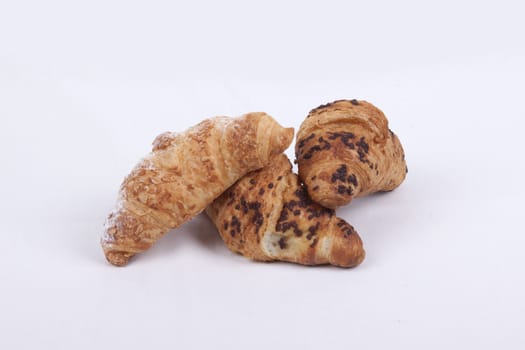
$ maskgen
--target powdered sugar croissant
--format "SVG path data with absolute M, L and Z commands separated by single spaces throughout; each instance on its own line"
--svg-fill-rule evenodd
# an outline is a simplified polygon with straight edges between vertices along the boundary
M 350 202 L 353 198 L 380 191 L 389 191 L 399 186 L 405 178 L 407 170 L 403 148 L 397 136 L 389 129 L 387 119 L 379 109 L 366 101 L 348 100 L 340 100 L 318 107 L 311 111 L 299 129 L 295 148 L 300 178 L 307 186 L 308 192 L 313 200 L 328 208 L 335 208 Z
M 138 163 L 122 183 L 116 208 L 111 212 L 106 222 L 101 244 L 107 259 L 110 263 L 120 266 L 125 265 L 132 256 L 147 249 L 167 231 L 178 226 L 198 214 L 218 196 L 245 174 L 268 164 L 272 158 L 281 153 L 289 146 L 293 137 L 293 128 L 282 128 L 278 123 L 265 113 L 250 113 L 237 118 L 219 117 L 206 120 L 180 134 L 164 133 L 155 139 L 152 152 Z
M 280 155 L 267 166 L 259 170 L 249 173 L 211 204 L 206 210 L 207 215 L 211 218 L 229 249 L 252 259 L 262 261 L 285 261 L 308 265 L 330 264 L 343 267 L 352 267 L 361 263 L 365 255 L 360 238 L 351 225 L 336 216 L 333 210 L 328 209 L 312 202 L 295 174 L 286 155 Z

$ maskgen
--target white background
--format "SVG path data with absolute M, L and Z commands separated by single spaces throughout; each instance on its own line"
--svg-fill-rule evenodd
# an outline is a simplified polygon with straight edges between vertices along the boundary
M 525 9 L 521 1 L 446 1 L 427 3 L 418 1 L 262 2 L 258 3 L 149 1 L 0 1 L 0 239 L 0 349 L 270 349 L 287 348 L 314 349 L 441 349 L 446 348 L 521 349 L 525 347 L 525 280 L 524 177 Z M 123 269 L 107 265 L 98 243 L 104 219 L 114 203 L 120 182 L 141 156 L 146 155 L 155 136 L 165 130 L 181 131 L 207 117 L 265 110 L 284 125 L 298 127 L 310 108 L 340 98 L 366 99 L 382 108 L 405 147 L 409 171 L 406 181 L 395 192 L 359 199 L 337 213 L 354 225 L 364 242 L 368 257 L 359 268 L 306 267 L 283 263 L 255 263 L 229 252 L 208 220 L 202 215 L 169 234 Z

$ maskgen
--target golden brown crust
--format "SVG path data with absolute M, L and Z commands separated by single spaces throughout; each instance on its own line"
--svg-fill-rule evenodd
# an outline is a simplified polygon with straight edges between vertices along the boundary
M 126 178 L 121 187 L 117 205 L 106 221 L 105 230 L 101 243 L 108 261 L 115 265 L 121 266 L 126 264 L 131 256 L 147 249 L 167 231 L 178 226 L 198 214 L 217 197 L 237 180 L 250 171 L 263 167 L 277 154 L 283 152 L 289 145 L 293 137 L 293 128 L 282 128 L 278 123 L 265 113 L 250 113 L 237 118 L 219 117 L 206 120 L 180 134 L 170 133 L 161 134 L 154 140 L 152 152 L 139 163 Z
M 380 110 L 366 101 L 348 100 L 339 100 L 319 107 L 312 110 L 299 128 L 295 149 L 300 178 L 307 186 L 308 192 L 313 200 L 328 208 L 335 208 L 350 202 L 353 198 L 376 192 L 393 190 L 403 182 L 407 171 L 404 152 L 397 136 L 388 127 L 388 121 Z
M 292 171 L 291 165 L 287 157 L 281 154 L 266 167 L 248 174 L 217 199 L 205 211 L 213 221 L 226 245 L 233 251 L 255 260 L 264 261 L 280 260 L 307 265 L 332 264 L 343 267 L 352 267 L 361 263 L 365 255 L 360 237 L 348 223 L 335 216 L 334 211 L 323 207 L 311 201 L 296 175 Z

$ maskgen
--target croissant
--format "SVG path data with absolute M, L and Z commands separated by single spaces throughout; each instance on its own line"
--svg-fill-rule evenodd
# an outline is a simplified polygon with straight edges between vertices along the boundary
M 252 259 L 260 261 L 284 261 L 307 265 L 331 264 L 342 267 L 352 267 L 361 263 L 365 255 L 361 239 L 350 224 L 336 216 L 333 210 L 325 208 L 311 201 L 296 175 L 292 171 L 292 167 L 287 157 L 283 154 L 273 160 L 268 166 L 248 174 L 217 199 L 206 209 L 206 213 L 212 220 L 229 249 Z
M 353 198 L 380 191 L 390 191 L 402 184 L 408 170 L 403 149 L 397 136 L 389 129 L 387 120 L 382 111 L 366 101 L 348 100 L 339 100 L 313 109 L 299 128 L 295 150 L 300 179 L 306 184 L 309 194 L 313 200 L 328 208 L 335 208 L 350 203 Z
M 124 266 L 132 256 L 147 249 L 167 231 L 180 225 L 202 211 L 217 197 L 240 178 L 249 172 L 267 165 L 271 159 L 280 154 L 288 147 L 293 138 L 293 128 L 284 128 L 268 115 L 264 113 L 249 113 L 237 118 L 219 117 L 208 119 L 180 134 L 168 132 L 160 135 L 154 140 L 152 152 L 138 163 L 121 185 L 117 205 L 107 218 L 101 244 L 108 262 L 118 266 Z

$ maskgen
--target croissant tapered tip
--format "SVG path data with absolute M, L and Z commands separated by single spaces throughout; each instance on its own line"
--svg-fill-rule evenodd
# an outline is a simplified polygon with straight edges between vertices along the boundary
M 293 139 L 295 132 L 294 128 L 292 127 L 287 127 L 289 128 L 284 128 L 284 132 L 285 136 L 284 136 L 286 141 L 285 142 L 290 144 Z
M 120 251 L 108 251 L 104 253 L 108 262 L 115 266 L 119 266 L 119 267 L 127 265 L 130 259 L 131 255 L 131 254 L 126 252 Z
M 339 242 L 339 244 L 336 243 L 333 247 L 332 252 L 330 259 L 330 264 L 341 267 L 352 268 L 350 267 L 355 267 L 362 263 L 365 257 L 365 252 L 362 245 L 353 243 L 345 242 Z
M 331 252 L 329 258 L 330 264 L 342 267 L 354 267 L 359 265 L 365 258 L 365 252 L 362 241 L 351 225 L 342 220 L 341 219 L 337 225 L 339 229 L 335 235 L 333 236 Z
M 284 128 L 280 127 L 279 132 L 272 133 L 270 143 L 270 148 L 271 152 L 270 153 L 272 157 L 280 154 L 286 150 L 292 142 L 294 135 L 294 127 Z

